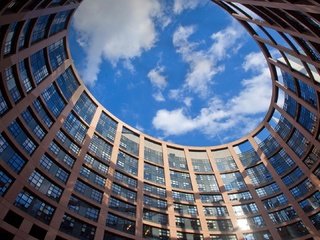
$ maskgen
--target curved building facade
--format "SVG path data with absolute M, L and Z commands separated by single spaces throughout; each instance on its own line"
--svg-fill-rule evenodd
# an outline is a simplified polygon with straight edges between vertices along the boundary
M 295 1 L 291 0 L 214 0 L 212 4 L 219 5 L 240 22 L 258 44 L 269 66 L 272 80 L 272 97 L 270 107 L 265 118 L 256 129 L 246 136 L 239 136 L 239 140 L 221 146 L 199 147 L 183 146 L 165 142 L 139 132 L 115 117 L 92 96 L 78 75 L 70 55 L 67 32 L 71 16 L 82 1 L 72 0 L 0 0 L 0 144 L 0 239 L 71 239 L 95 240 L 110 239 L 219 239 L 223 240 L 280 239 L 320 239 L 320 132 L 319 128 L 320 110 L 320 3 L 316 0 Z

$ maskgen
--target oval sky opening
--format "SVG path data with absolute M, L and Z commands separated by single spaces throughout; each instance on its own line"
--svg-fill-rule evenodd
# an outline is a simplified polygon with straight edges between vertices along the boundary
M 154 137 L 179 144 L 198 146 L 218 145 L 238 139 L 253 130 L 263 119 L 269 107 L 271 98 L 271 79 L 266 62 L 256 43 L 240 24 L 211 1 L 190 1 L 190 5 L 186 4 L 182 5 L 181 1 L 158 1 L 142 0 L 136 1 L 116 0 L 87 0 L 82 3 L 73 18 L 69 36 L 69 44 L 73 59 L 82 78 L 93 95 L 112 113 L 118 118 L 141 131 Z

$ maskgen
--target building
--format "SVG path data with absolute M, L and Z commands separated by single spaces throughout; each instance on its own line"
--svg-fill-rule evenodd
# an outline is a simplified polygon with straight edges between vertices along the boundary
M 297 1 L 293 0 L 214 0 L 213 4 L 219 5 L 239 20 L 258 44 L 268 63 L 271 72 L 273 87 L 272 99 L 268 113 L 256 129 L 246 136 L 239 136 L 239 140 L 221 146 L 201 147 L 182 146 L 161 141 L 137 131 L 112 115 L 89 92 L 79 77 L 70 57 L 67 38 L 67 30 L 72 14 L 80 4 L 80 0 L 0 0 L 0 7 L 0 185 L 0 238 L 4 240 L 11 239 L 86 239 L 219 239 L 223 240 L 248 239 L 320 239 L 320 131 L 319 82 L 320 60 L 320 3 L 316 0 Z

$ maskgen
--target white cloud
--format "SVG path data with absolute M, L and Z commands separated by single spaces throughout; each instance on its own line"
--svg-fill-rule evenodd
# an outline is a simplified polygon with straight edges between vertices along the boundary
M 157 67 L 149 71 L 148 75 L 147 75 L 150 80 L 151 84 L 155 87 L 162 90 L 163 89 L 167 86 L 167 81 L 165 76 L 163 76 L 163 73 L 165 69 L 163 66 L 157 66 Z
M 164 102 L 165 100 L 164 96 L 163 96 L 162 92 L 158 91 L 154 93 L 153 92 L 152 97 L 158 102 Z
M 133 1 L 121 0 L 84 0 L 76 12 L 74 18 L 74 27 L 78 35 L 78 42 L 83 46 L 87 46 L 83 49 L 86 51 L 85 68 L 81 73 L 85 82 L 90 85 L 94 85 L 100 70 L 100 65 L 103 59 L 107 59 L 115 65 L 121 60 L 129 60 L 140 55 L 144 52 L 152 48 L 157 40 L 157 34 L 155 24 L 155 18 L 159 21 L 169 21 L 164 19 L 159 0 L 137 0 Z
M 190 9 L 194 9 L 200 5 L 201 4 L 205 3 L 205 1 L 201 0 L 174 0 L 173 10 L 175 14 L 180 14 L 185 10 Z
M 165 101 L 165 99 L 162 92 L 166 87 L 167 85 L 167 80 L 165 76 L 163 74 L 165 70 L 166 69 L 162 66 L 158 66 L 149 71 L 149 72 L 147 75 L 152 85 L 155 90 L 155 93 L 152 94 L 153 97 L 156 101 L 161 102 Z
M 173 45 L 175 46 L 176 50 L 181 56 L 183 61 L 189 65 L 188 71 L 185 77 L 185 81 L 182 89 L 179 95 L 183 97 L 183 90 L 193 92 L 203 98 L 207 97 L 210 91 L 210 88 L 213 83 L 213 79 L 216 74 L 224 70 L 224 66 L 220 62 L 238 51 L 243 41 L 241 41 L 244 32 L 240 26 L 234 20 L 228 27 L 218 32 L 212 34 L 211 38 L 212 42 L 210 47 L 207 49 L 203 49 L 199 50 L 201 43 L 189 41 L 190 36 L 196 32 L 196 26 L 179 26 L 173 35 Z
M 199 111 L 198 115 L 193 117 L 188 114 L 184 108 L 179 108 L 172 110 L 162 109 L 158 111 L 153 119 L 153 126 L 164 134 L 164 136 L 181 135 L 197 130 L 209 136 L 213 137 L 224 131 L 237 128 L 237 135 L 246 133 L 255 127 L 260 119 L 257 120 L 257 115 L 265 112 L 269 107 L 271 96 L 271 80 L 268 67 L 262 54 L 258 53 L 250 53 L 244 60 L 243 69 L 250 72 L 254 75 L 250 78 L 241 81 L 243 87 L 239 94 L 228 100 L 224 101 L 216 97 L 212 97 L 208 102 L 207 106 L 203 108 Z M 251 61 L 253 57 L 257 61 Z

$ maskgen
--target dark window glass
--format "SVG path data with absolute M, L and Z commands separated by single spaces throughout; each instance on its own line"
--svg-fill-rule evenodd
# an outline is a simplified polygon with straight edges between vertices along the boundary
M 48 46 L 49 57 L 51 65 L 53 71 L 55 70 L 66 60 L 67 56 L 67 55 L 63 39 L 60 39 L 60 40 Z
M 70 216 L 70 215 L 65 214 L 63 218 L 62 222 L 60 226 L 60 230 L 65 233 L 74 237 L 81 240 L 94 240 L 96 228 L 93 226 L 87 223 Z
M 40 40 L 44 38 L 47 31 L 47 26 L 49 18 L 49 15 L 45 15 L 47 16 L 41 16 L 38 18 L 36 23 L 33 29 L 32 35 L 31 38 L 32 43 L 33 43 Z
M 44 50 L 41 50 L 31 55 L 30 58 L 31 67 L 33 76 L 36 83 L 37 84 L 39 84 L 43 79 L 49 75 L 49 73 L 46 65 L 44 53 Z
M 135 222 L 132 221 L 115 215 L 108 213 L 106 221 L 106 226 L 119 230 L 119 231 L 134 235 L 135 231 Z
M 97 108 L 97 107 L 93 102 L 88 96 L 86 93 L 82 93 L 75 106 L 74 105 L 74 110 L 77 114 L 79 116 L 88 124 L 90 124 L 90 123 Z
M 71 97 L 76 90 L 79 86 L 79 84 L 76 79 L 74 74 L 70 67 L 67 70 L 58 77 L 57 81 L 56 81 L 65 98 L 69 101 Z
M 26 191 L 21 191 L 18 195 L 15 201 L 14 205 L 40 221 L 46 224 L 49 224 L 52 218 L 55 211 L 55 208 L 32 194 Z
M 103 112 L 102 112 L 99 119 L 96 129 L 97 132 L 107 139 L 113 142 L 115 137 L 117 126 L 117 122 L 112 119 L 106 114 Z

